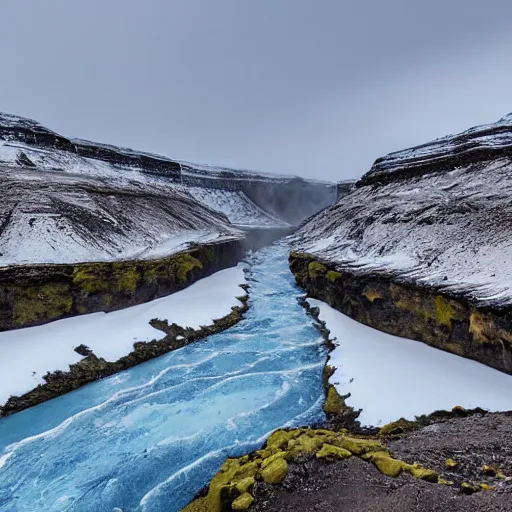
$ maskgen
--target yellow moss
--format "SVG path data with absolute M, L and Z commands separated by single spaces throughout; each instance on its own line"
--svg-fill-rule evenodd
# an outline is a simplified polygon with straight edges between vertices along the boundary
M 478 492 L 479 488 L 472 484 L 465 482 L 464 481 L 461 485 L 461 490 L 466 494 L 472 494 L 476 492 Z
M 74 267 L 73 274 L 73 283 L 84 291 L 85 293 L 90 294 L 108 290 L 110 286 L 108 281 L 109 273 L 109 266 L 105 263 L 95 263 L 91 264 L 81 264 Z
M 418 423 L 401 418 L 399 420 L 389 423 L 383 426 L 379 431 L 379 435 L 386 435 L 402 433 L 406 431 L 416 427 Z
M 69 285 L 62 283 L 48 283 L 37 287 L 32 287 L 25 289 L 21 288 L 17 289 L 13 309 L 13 323 L 18 327 L 38 322 L 50 321 L 61 317 L 71 312 L 73 305 L 73 300 L 69 290 Z
M 451 458 L 447 458 L 449 459 L 446 459 L 445 464 L 447 467 L 453 468 L 457 466 L 457 462 Z
M 178 255 L 176 259 L 177 270 L 176 273 L 177 276 L 180 281 L 187 281 L 189 272 L 197 268 L 202 270 L 203 265 L 200 261 L 192 256 L 188 253 L 183 253 Z
M 439 323 L 446 326 L 451 327 L 452 321 L 454 317 L 455 313 L 454 309 L 450 302 L 442 296 L 438 295 L 435 300 L 436 318 Z
M 310 278 L 314 279 L 318 277 L 320 277 L 326 274 L 327 270 L 325 266 L 320 263 L 316 261 L 312 261 L 308 266 L 308 273 Z
M 431 469 L 419 468 L 409 465 L 407 465 L 405 469 L 414 477 L 423 480 L 433 483 L 438 483 L 439 479 L 438 473 Z
M 383 299 L 384 298 L 381 292 L 382 291 L 377 290 L 373 288 L 368 288 L 370 289 L 366 289 L 363 293 L 363 297 L 364 295 L 372 304 L 375 300 L 379 299 Z
M 375 452 L 387 453 L 387 450 L 383 444 L 378 441 L 369 439 L 361 439 L 348 436 L 342 436 L 337 440 L 336 445 L 349 451 L 353 454 L 359 456 L 370 453 Z
M 443 485 L 454 485 L 454 482 L 452 481 L 447 480 L 443 478 L 439 478 L 438 480 L 438 484 Z
M 383 455 L 382 456 L 374 457 L 373 456 L 372 461 L 381 473 L 387 476 L 397 478 L 405 469 L 406 465 L 403 461 L 395 459 L 389 456 Z
M 113 264 L 113 274 L 116 281 L 116 290 L 126 292 L 133 293 L 136 291 L 138 283 L 141 277 L 135 265 L 117 264 Z
M 270 456 L 262 461 L 261 465 L 261 469 L 264 469 L 275 461 L 281 458 L 285 458 L 287 454 L 286 452 L 282 451 L 280 451 Z
M 343 432 L 320 429 L 299 428 L 291 430 L 278 430 L 271 435 L 263 449 L 236 459 L 228 459 L 211 482 L 207 496 L 197 499 L 185 508 L 184 512 L 219 512 L 229 509 L 229 505 L 234 510 L 245 510 L 243 506 L 250 501 L 247 495 L 242 500 L 240 497 L 250 493 L 257 479 L 263 479 L 267 484 L 280 484 L 285 478 L 289 469 L 287 460 L 291 460 L 300 455 L 316 456 L 317 459 L 343 459 L 356 455 L 367 461 L 371 461 L 383 474 L 394 477 L 405 471 L 417 478 L 432 482 L 438 482 L 437 472 L 422 468 L 418 464 L 412 465 L 392 457 L 384 445 L 375 439 L 352 437 Z
M 232 506 L 232 510 L 237 511 L 245 511 L 249 509 L 254 501 L 253 497 L 250 493 L 246 492 L 240 496 L 233 501 Z
M 197 499 L 184 508 L 183 511 L 190 512 L 221 512 L 222 508 L 221 493 L 223 489 L 228 488 L 232 485 L 240 482 L 250 477 L 255 477 L 258 472 L 258 466 L 255 462 L 241 463 L 239 459 L 227 459 L 221 468 L 219 472 L 215 475 L 210 483 L 207 496 Z
M 342 410 L 344 406 L 344 402 L 334 386 L 329 384 L 326 400 L 323 408 L 325 413 L 329 415 L 334 415 L 339 414 Z
M 248 477 L 241 480 L 236 484 L 236 488 L 241 494 L 245 493 L 249 491 L 253 488 L 255 484 L 255 480 L 254 477 Z
M 320 450 L 316 454 L 317 459 L 325 459 L 323 458 L 332 459 L 344 459 L 348 458 L 352 456 L 351 452 L 343 448 L 328 444 L 324 444 Z
M 335 282 L 342 278 L 342 274 L 336 271 L 332 271 L 332 270 L 327 272 L 326 277 L 329 281 L 334 282 Z
M 482 490 L 487 491 L 492 491 L 496 490 L 496 487 L 492 485 L 485 483 L 480 483 L 479 486 Z
M 265 483 L 272 484 L 278 484 L 282 482 L 288 473 L 288 464 L 284 458 L 278 458 L 270 464 L 263 469 L 262 469 L 260 473 Z

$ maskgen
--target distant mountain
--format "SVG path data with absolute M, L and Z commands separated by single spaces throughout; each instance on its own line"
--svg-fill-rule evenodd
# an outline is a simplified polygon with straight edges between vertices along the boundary
M 0 113 L 0 184 L 3 199 L 0 205 L 0 265 L 19 263 L 61 263 L 156 257 L 182 249 L 192 242 L 207 242 L 244 236 L 243 230 L 258 228 L 289 228 L 332 203 L 336 196 L 336 184 L 305 179 L 286 175 L 281 176 L 187 163 L 148 153 L 76 139 L 68 139 L 29 119 Z

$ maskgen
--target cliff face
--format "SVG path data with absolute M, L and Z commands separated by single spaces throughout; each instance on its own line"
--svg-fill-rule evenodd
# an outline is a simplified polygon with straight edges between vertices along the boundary
M 366 324 L 392 333 L 422 341 L 478 360 L 512 374 L 512 272 L 508 264 L 512 254 L 511 220 L 512 176 L 512 117 L 508 116 L 495 124 L 476 128 L 378 159 L 372 168 L 355 186 L 352 192 L 310 220 L 297 233 L 292 264 L 300 274 L 299 281 L 316 296 Z M 309 272 L 309 264 L 313 264 L 313 274 Z

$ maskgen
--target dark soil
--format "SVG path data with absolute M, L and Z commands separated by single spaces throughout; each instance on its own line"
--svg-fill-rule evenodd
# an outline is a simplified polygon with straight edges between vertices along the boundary
M 501 413 L 451 419 L 445 422 L 430 425 L 396 440 L 387 443 L 394 457 L 411 463 L 418 462 L 438 471 L 446 480 L 452 481 L 454 485 L 444 485 L 425 482 L 404 474 L 397 478 L 392 478 L 382 475 L 372 464 L 355 457 L 342 461 L 327 463 L 312 459 L 291 463 L 289 473 L 283 484 L 276 486 L 258 483 L 254 492 L 256 502 L 252 510 L 256 512 L 270 511 L 375 512 L 450 512 L 455 511 L 484 512 L 512 511 L 512 482 L 482 471 L 483 465 L 499 467 L 505 476 L 512 475 L 512 413 Z M 480 491 L 470 495 L 464 494 L 461 489 L 462 481 L 477 487 L 481 483 L 486 483 L 496 488 L 490 491 Z M 447 467 L 445 463 L 449 457 L 458 464 L 453 468 Z

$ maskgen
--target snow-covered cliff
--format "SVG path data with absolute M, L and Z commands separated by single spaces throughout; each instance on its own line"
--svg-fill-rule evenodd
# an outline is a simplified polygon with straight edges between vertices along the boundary
M 473 128 L 458 135 L 450 136 L 378 159 L 372 168 L 355 186 L 352 192 L 313 218 L 297 233 L 296 250 L 317 256 L 342 268 L 362 273 L 384 273 L 402 281 L 428 285 L 451 294 L 464 296 L 482 305 L 504 306 L 512 303 L 512 272 L 509 263 L 512 257 L 512 115 L 494 124 Z
M 336 194 L 336 184 L 303 180 L 292 176 L 276 176 L 187 163 L 152 154 L 62 136 L 29 119 L 0 113 L 0 187 L 2 191 L 0 206 L 0 265 L 42 263 L 64 263 L 118 259 L 142 259 L 156 257 L 178 251 L 193 242 L 209 242 L 243 237 L 246 228 L 289 228 L 332 202 Z

